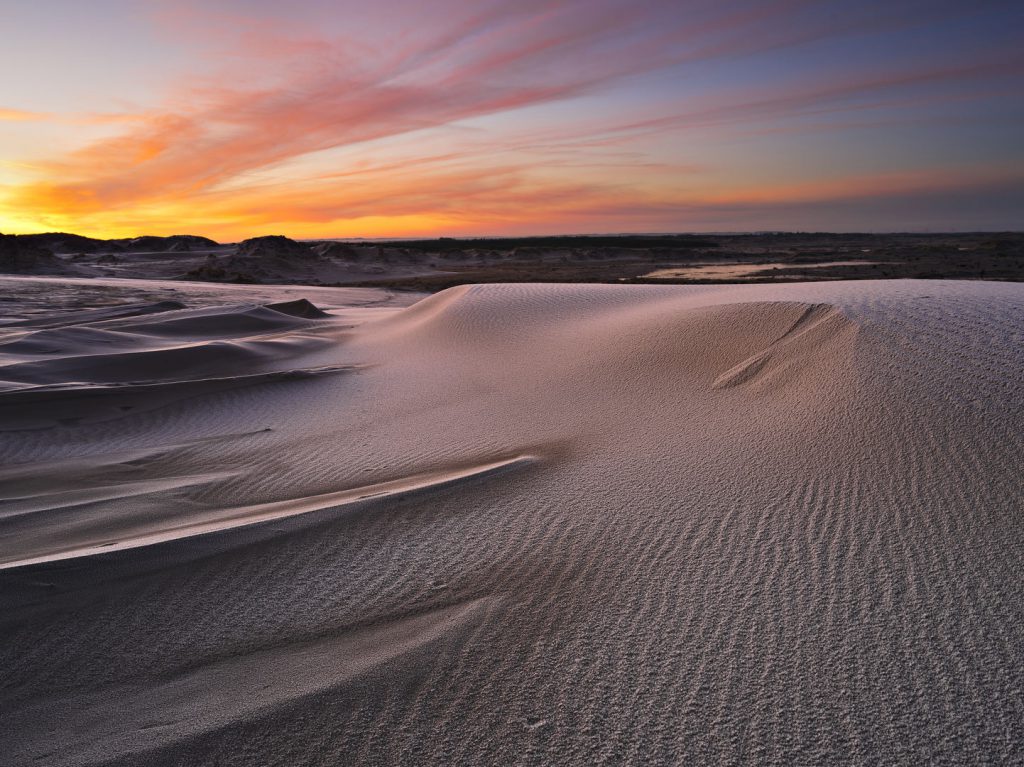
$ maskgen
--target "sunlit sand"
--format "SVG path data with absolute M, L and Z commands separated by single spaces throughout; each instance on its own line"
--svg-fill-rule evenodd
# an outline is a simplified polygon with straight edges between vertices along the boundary
M 10 764 L 591 764 L 603 753 L 607 763 L 913 763 L 942 744 L 945 761 L 964 763 L 1018 754 L 1024 673 L 1016 651 L 1024 624 L 1021 572 L 1024 444 L 1024 288 L 1018 284 L 942 281 L 839 282 L 778 285 L 664 286 L 510 284 L 459 287 L 426 297 L 373 290 L 115 281 L 90 283 L 55 277 L 0 279 L 12 297 L 0 335 L 0 594 L 3 761 Z

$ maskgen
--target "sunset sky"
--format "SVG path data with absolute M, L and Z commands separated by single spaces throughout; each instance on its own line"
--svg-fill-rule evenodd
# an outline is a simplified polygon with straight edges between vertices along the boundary
M 844 2 L 689 0 L 431 1 L 209 0 L 1 0 L 5 38 L 0 50 L 0 232 L 63 231 L 99 236 L 192 233 L 227 241 L 263 234 L 315 237 L 766 230 L 914 231 L 1024 229 L 1024 4 L 1019 0 Z

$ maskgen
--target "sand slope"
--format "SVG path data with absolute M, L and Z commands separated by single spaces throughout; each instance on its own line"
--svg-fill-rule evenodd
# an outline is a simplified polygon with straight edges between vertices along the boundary
M 404 308 L 356 314 L 283 300 L 189 308 L 151 301 L 0 327 L 0 709 L 5 764 L 635 764 L 1010 763 L 1024 760 L 1024 347 L 1024 286 L 993 283 L 897 281 L 714 287 L 499 285 L 454 288 Z

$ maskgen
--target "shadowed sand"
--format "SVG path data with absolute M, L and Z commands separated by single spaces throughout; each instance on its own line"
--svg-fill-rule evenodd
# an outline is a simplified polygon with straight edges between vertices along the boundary
M 308 303 L 292 288 L 177 285 L 174 296 L 126 280 L 118 303 L 45 312 L 26 289 L 26 313 L 0 322 L 0 732 L 5 764 L 640 764 L 1005 763 L 1024 760 L 1024 538 L 1020 516 L 1024 500 L 1024 288 L 1016 284 L 920 281 L 714 286 L 489 285 L 456 287 L 409 305 L 381 291 L 316 289 Z M 54 278 L 4 284 L 65 286 Z
M 235 528 L 256 525 L 327 509 L 341 509 L 370 500 L 393 500 L 395 496 L 491 475 L 512 468 L 529 464 L 532 460 L 528 455 L 464 468 L 452 467 L 442 471 L 420 473 L 399 479 L 297 498 L 238 507 L 218 508 L 207 513 L 201 521 L 192 522 L 187 518 L 177 519 L 151 530 L 142 525 L 136 526 L 141 520 L 126 520 L 118 538 L 101 542 L 95 539 L 68 541 L 65 536 L 49 531 L 35 543 L 36 551 L 13 560 L 0 560 L 0 569 L 71 559 L 158 544 L 181 539 L 230 531 Z M 228 478 L 222 475 L 197 475 L 186 480 L 155 481 L 147 483 L 125 483 L 115 486 L 92 488 L 91 492 L 43 494 L 14 500 L 7 515 L 60 511 L 104 503 L 118 496 L 133 498 Z M 29 544 L 21 542 L 22 551 Z

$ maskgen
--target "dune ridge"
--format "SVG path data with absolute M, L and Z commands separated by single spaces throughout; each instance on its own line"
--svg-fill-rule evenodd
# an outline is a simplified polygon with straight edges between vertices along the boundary
M 361 310 L 231 302 L 232 290 L 198 308 L 112 308 L 0 327 L 0 547 L 1 733 L 10 764 L 634 764 L 1011 763 L 1024 760 L 1024 527 L 1024 288 L 1014 284 L 911 280 L 739 286 L 485 285 L 454 287 L 404 308 Z M 69 417 L 43 416 L 51 401 L 24 399 L 32 428 L 13 418 L 31 386 L 44 398 L 103 386 L 103 402 L 80 399 Z M 218 377 L 249 381 L 161 401 L 157 390 Z
M 9 561 L 0 559 L 0 569 L 18 567 L 103 554 L 159 544 L 191 537 L 212 534 L 326 510 L 336 511 L 354 504 L 386 499 L 496 474 L 503 471 L 528 465 L 536 459 L 531 456 L 516 457 L 462 468 L 449 467 L 442 471 L 425 472 L 397 479 L 320 494 L 238 507 L 220 508 L 200 521 L 179 521 L 173 526 L 145 532 L 134 532 L 122 529 L 119 539 L 100 543 L 93 541 L 83 542 Z M 114 494 L 114 487 L 94 488 L 91 493 L 75 493 L 69 498 L 64 494 L 14 499 L 15 503 L 22 501 L 20 510 L 4 512 L 5 517 L 22 514 L 59 511 L 110 500 L 115 497 L 133 497 L 191 486 L 224 479 L 232 475 L 210 474 L 180 479 L 143 482 L 141 488 L 125 481 L 116 486 L 120 492 Z M 53 546 L 52 537 L 48 537 L 41 545 Z

